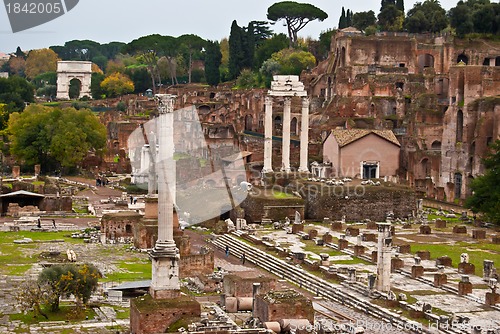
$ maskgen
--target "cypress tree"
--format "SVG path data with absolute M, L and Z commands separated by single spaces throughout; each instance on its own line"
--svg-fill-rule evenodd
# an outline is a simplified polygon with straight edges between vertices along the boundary
M 402 0 L 396 0 L 396 8 L 404 13 L 404 1 Z
M 212 86 L 216 86 L 220 81 L 220 73 L 219 68 L 221 63 L 222 57 L 219 44 L 217 41 L 207 41 L 206 47 L 205 62 L 205 77 L 208 84 Z
M 242 29 L 237 24 L 236 20 L 234 20 L 231 26 L 231 30 L 229 38 L 229 62 L 228 66 L 229 72 L 229 78 L 232 79 L 236 78 L 239 74 L 242 68 L 242 65 L 244 61 L 244 56 L 245 56 L 242 43 Z
M 346 27 L 347 27 L 347 21 L 346 23 L 347 18 L 346 17 L 346 13 L 344 7 L 342 7 L 342 12 L 339 20 L 338 29 L 342 29 Z

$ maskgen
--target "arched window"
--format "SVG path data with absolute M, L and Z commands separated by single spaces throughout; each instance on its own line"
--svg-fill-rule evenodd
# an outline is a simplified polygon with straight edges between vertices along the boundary
M 462 174 L 460 173 L 455 173 L 454 176 L 455 194 L 455 199 L 459 199 L 461 197 L 462 179 Z
M 457 58 L 457 64 L 461 62 L 465 63 L 467 65 L 469 60 L 467 56 L 464 54 L 460 54 Z
M 441 150 L 441 142 L 439 141 L 434 141 L 433 143 L 432 141 L 431 148 L 433 150 Z

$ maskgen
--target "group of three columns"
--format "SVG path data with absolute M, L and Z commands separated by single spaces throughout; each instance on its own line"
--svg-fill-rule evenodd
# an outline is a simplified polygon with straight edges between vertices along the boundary
M 264 146 L 264 166 L 262 172 L 265 173 L 269 173 L 273 172 L 272 164 L 273 116 L 272 118 L 273 102 L 273 98 L 270 96 L 266 96 L 265 101 L 265 128 L 264 135 L 265 139 Z M 300 140 L 300 165 L 297 172 L 309 172 L 308 165 L 308 143 L 309 121 L 309 97 L 302 97 L 301 123 Z M 281 172 L 287 173 L 291 172 L 290 163 L 290 132 L 291 116 L 291 97 L 284 97 L 282 142 L 282 163 Z

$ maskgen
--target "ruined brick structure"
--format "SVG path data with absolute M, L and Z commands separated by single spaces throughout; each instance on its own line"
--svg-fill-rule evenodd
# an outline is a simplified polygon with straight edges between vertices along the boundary
M 301 78 L 308 84 L 311 96 L 322 99 L 324 108 L 318 109 L 328 120 L 322 130 L 326 131 L 337 125 L 352 127 L 393 130 L 402 144 L 401 148 L 400 179 L 430 197 L 448 201 L 463 200 L 468 193 L 470 181 L 483 172 L 481 160 L 487 150 L 487 145 L 500 137 L 500 43 L 480 40 L 459 40 L 447 35 L 412 35 L 404 33 L 382 33 L 372 36 L 365 36 L 351 27 L 338 32 L 332 39 L 330 57 Z

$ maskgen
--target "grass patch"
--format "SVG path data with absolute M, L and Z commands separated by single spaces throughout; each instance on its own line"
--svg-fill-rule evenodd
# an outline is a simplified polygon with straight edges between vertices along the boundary
M 420 250 L 426 250 L 430 251 L 431 259 L 435 259 L 441 256 L 449 256 L 452 260 L 452 266 L 457 268 L 460 261 L 460 255 L 463 253 L 469 253 L 469 262 L 475 265 L 476 272 L 482 271 L 483 261 L 486 260 L 491 260 L 497 263 L 500 261 L 500 245 L 486 244 L 478 243 L 474 244 L 462 242 L 454 245 L 440 244 L 412 244 L 412 251 L 416 252 Z
M 151 263 L 149 260 L 138 259 L 132 259 L 129 261 L 122 261 L 118 263 L 119 271 L 114 272 L 108 275 L 100 281 L 119 281 L 117 282 L 125 281 L 146 280 L 152 278 Z
M 57 321 L 78 322 L 84 320 L 88 317 L 88 319 L 94 319 L 96 315 L 93 309 L 89 308 L 79 309 L 75 305 L 71 304 L 61 304 L 59 310 L 55 312 L 52 312 L 48 309 L 42 308 L 43 312 L 48 316 L 48 319 L 42 316 L 35 317 L 34 313 L 32 312 L 13 314 L 9 315 L 10 321 L 20 321 L 25 324 L 29 325 L 38 324 L 43 324 L 44 321 Z
M 272 194 L 275 199 L 284 199 L 295 198 L 295 196 L 294 195 L 279 191 L 273 189 Z

